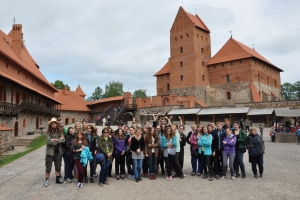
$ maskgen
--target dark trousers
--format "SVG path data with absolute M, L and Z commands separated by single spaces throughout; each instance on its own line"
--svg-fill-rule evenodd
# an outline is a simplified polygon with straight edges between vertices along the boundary
M 155 153 L 152 153 L 150 157 L 149 158 L 149 171 L 150 175 L 155 175 L 156 171 L 157 163 L 157 158 L 155 157 Z
M 183 169 L 184 157 L 184 149 L 181 149 L 180 153 L 179 154 L 179 163 L 181 167 L 181 171 Z
M 243 160 L 243 157 L 244 153 L 236 152 L 234 160 L 234 171 L 237 173 L 239 173 L 239 168 L 241 169 L 241 173 L 244 174 L 245 174 L 245 168 Z
M 83 167 L 82 162 L 81 164 L 79 159 L 76 159 L 75 162 L 76 166 L 78 170 L 78 181 L 79 183 L 83 183 L 83 179 L 85 176 L 86 167 Z
M 90 178 L 93 178 L 93 173 L 95 170 L 95 155 L 93 155 L 94 160 L 93 158 L 93 160 L 88 162 L 90 169 Z M 85 178 L 87 178 L 87 165 L 84 170 L 85 170 Z
M 167 176 L 172 176 L 172 168 L 173 168 L 172 164 L 174 163 L 175 159 L 175 155 L 172 155 L 168 154 L 168 157 L 165 158 L 165 162 L 167 170 Z
M 149 166 L 149 159 L 150 158 L 146 157 L 145 158 L 143 161 L 143 167 L 142 165 L 143 170 L 143 174 L 148 174 Z
M 258 165 L 259 169 L 259 173 L 262 174 L 263 174 L 263 169 L 264 171 L 263 164 L 263 155 L 261 156 L 251 158 L 252 170 L 254 175 L 257 175 L 257 169 L 256 165 Z
M 72 159 L 67 155 L 66 155 L 64 160 L 65 168 L 65 174 L 64 178 L 67 179 L 67 178 L 72 179 L 74 178 L 72 171 L 73 171 L 74 165 L 75 164 L 73 159 Z
M 112 164 L 110 164 L 109 165 L 107 170 L 107 174 L 111 176 L 112 170 Z M 114 155 L 111 156 L 113 156 L 112 159 L 112 163 L 113 163 L 114 159 Z
M 159 149 L 160 153 L 159 151 L 159 157 L 157 159 L 157 170 L 159 170 L 159 165 L 161 169 L 161 171 L 163 174 L 165 169 L 164 164 L 164 159 L 162 151 L 164 150 Z
M 203 170 L 203 162 L 200 154 L 198 154 L 197 157 L 192 156 L 192 167 L 193 173 L 198 173 L 202 174 Z M 197 167 L 198 165 L 198 169 Z
M 215 156 L 213 157 L 214 167 L 214 171 L 216 175 L 220 173 L 222 173 L 222 169 L 221 166 L 223 166 L 223 155 L 221 150 L 216 150 L 215 152 Z
M 182 169 L 179 161 L 180 153 L 181 152 L 176 152 L 175 157 L 175 159 L 174 168 L 177 175 L 181 175 L 182 173 Z
M 275 142 L 275 135 L 272 135 L 271 138 L 272 138 L 272 142 Z
M 128 175 L 134 175 L 133 168 L 133 162 L 131 157 L 131 153 L 127 155 L 126 160 L 126 166 L 128 171 Z
M 120 175 L 120 172 L 122 176 L 123 175 L 125 174 L 125 155 L 115 155 L 115 169 L 116 175 Z
M 246 132 L 249 132 L 249 126 L 246 126 Z
M 204 155 L 204 151 L 203 153 L 202 151 L 201 155 L 204 171 L 204 172 L 207 176 L 208 172 L 209 172 L 210 176 L 213 176 L 213 173 L 211 165 L 211 155 Z M 208 169 L 209 171 L 207 171 L 207 167 Z

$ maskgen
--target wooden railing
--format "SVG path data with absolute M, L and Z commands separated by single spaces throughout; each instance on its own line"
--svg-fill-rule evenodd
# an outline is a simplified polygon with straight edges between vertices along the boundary
M 122 117 L 125 112 L 132 111 L 136 111 L 137 106 L 135 105 L 137 104 L 128 104 L 126 105 L 125 105 L 113 119 L 112 122 L 112 124 L 114 124 Z
M 5 102 L 0 102 L 0 112 L 11 113 L 18 113 L 19 105 L 15 104 L 13 104 Z
M 104 115 L 111 109 L 112 105 L 109 105 L 103 112 L 102 109 L 97 108 L 99 109 L 95 108 L 91 108 L 91 112 L 92 114 L 95 113 L 100 113 L 101 111 L 101 116 L 103 114 Z M 102 116 L 101 117 L 102 119 Z

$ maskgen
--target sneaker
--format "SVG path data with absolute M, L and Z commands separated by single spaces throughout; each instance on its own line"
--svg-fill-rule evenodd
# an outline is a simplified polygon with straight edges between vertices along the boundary
M 94 177 L 98 177 L 98 174 L 93 174 Z
M 153 175 L 153 180 L 156 180 L 156 175 Z
M 237 178 L 240 177 L 240 174 L 238 173 L 237 172 L 235 177 Z
M 246 178 L 246 174 L 242 174 L 242 178 Z
M 205 173 L 202 177 L 202 179 L 204 179 L 208 178 L 208 175 L 206 174 Z
M 169 181 L 172 181 L 172 176 L 170 176 L 169 179 Z
M 196 173 L 194 172 L 192 172 L 191 175 L 192 176 L 196 175 Z
M 131 179 L 131 175 L 128 175 L 128 179 Z
M 77 187 L 82 188 L 83 188 L 83 184 L 81 182 L 79 186 Z
M 135 176 L 133 175 L 132 174 L 131 179 L 135 179 Z
M 69 178 L 68 178 L 65 180 L 69 183 L 72 183 L 72 180 Z
M 258 177 L 263 178 L 263 174 L 259 174 L 261 175 Z
M 45 181 L 44 186 L 44 187 L 48 187 L 49 185 L 49 179 Z
M 137 184 L 139 181 L 139 179 L 136 179 Z
M 88 183 L 88 177 L 85 177 L 84 182 L 87 183 Z
M 219 175 L 215 175 L 215 178 L 218 179 L 220 178 Z
M 139 176 L 139 179 L 138 177 L 139 181 L 143 181 L 142 180 Z
M 201 176 L 201 173 L 197 173 L 198 176 Z
M 167 175 L 166 180 L 169 180 L 169 176 L 168 177 Z
M 121 175 L 120 178 L 123 179 L 124 179 L 124 175 Z
M 258 175 L 256 174 L 255 173 L 254 178 L 258 178 Z
M 117 175 L 116 178 L 118 181 L 120 179 L 119 175 Z
M 153 180 L 153 175 L 151 175 L 149 176 L 150 180 Z
M 210 175 L 209 180 L 209 181 L 213 181 L 214 180 L 212 175 L 211 177 Z
M 233 180 L 235 180 L 235 177 L 233 176 L 230 178 Z
M 227 177 L 224 176 L 223 175 L 221 179 L 223 180 Z
M 75 184 L 76 188 L 77 187 L 81 186 L 80 185 L 79 181 L 76 186 Z

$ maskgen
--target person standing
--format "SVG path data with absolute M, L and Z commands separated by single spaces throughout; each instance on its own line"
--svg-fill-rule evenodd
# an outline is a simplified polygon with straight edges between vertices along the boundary
M 99 165 L 101 165 L 101 169 L 99 179 L 99 185 L 100 187 L 104 187 L 104 184 L 109 185 L 109 183 L 107 179 L 107 170 L 109 166 L 112 162 L 112 154 L 114 150 L 113 142 L 111 138 L 109 136 L 109 132 L 107 128 L 103 128 L 105 129 L 102 129 L 102 135 L 99 137 L 98 142 L 98 148 L 97 152 L 103 153 L 105 157 L 104 161 Z
M 300 126 L 299 124 L 298 129 L 296 133 L 296 136 L 298 140 L 297 145 L 299 145 L 300 141 Z
M 119 178 L 124 179 L 125 169 L 125 152 L 126 148 L 125 143 L 125 137 L 123 129 L 118 129 L 118 132 L 113 139 L 114 145 L 114 149 L 115 165 L 116 179 L 118 180 L 121 179 Z
M 103 126 L 104 128 L 106 125 L 106 118 L 104 116 L 102 120 Z
M 157 162 L 157 170 L 156 174 L 158 174 L 159 169 L 159 165 L 161 169 L 161 174 L 162 176 L 165 175 L 164 157 L 163 155 L 162 138 L 163 137 L 166 130 L 166 126 L 163 122 L 161 125 L 156 127 L 156 128 L 158 135 L 160 143 L 159 146 L 159 152 Z
M 262 137 L 263 134 L 263 132 L 264 126 L 263 128 L 262 124 L 260 124 L 259 129 Z
M 75 134 L 74 129 L 73 127 L 69 127 L 67 133 L 68 135 L 66 136 L 65 147 L 66 154 L 65 163 L 65 172 L 66 180 L 69 184 L 70 183 L 74 180 L 74 177 L 72 173 L 74 166 L 75 163 L 74 162 L 73 152 L 71 150 L 72 144 L 74 143 L 75 139 Z
M 259 168 L 259 177 L 262 178 L 263 178 L 263 170 L 264 172 L 263 163 L 263 155 L 265 151 L 265 147 L 264 142 L 262 136 L 258 135 L 257 133 L 257 129 L 254 127 L 250 127 L 250 133 L 247 138 L 246 143 L 246 148 L 248 149 L 249 155 L 249 161 L 252 165 L 252 171 L 254 175 L 254 178 L 258 178 L 257 169 L 257 164 Z
M 211 149 L 212 141 L 212 135 L 208 133 L 208 131 L 207 127 L 203 127 L 202 130 L 203 136 L 200 137 L 198 141 L 199 149 L 199 153 L 201 153 L 201 156 L 204 169 L 204 173 L 205 173 L 202 178 L 204 178 L 202 179 L 208 178 L 208 172 L 211 174 L 209 176 L 209 181 L 213 181 L 213 173 L 211 164 L 212 148 Z M 207 169 L 208 167 L 208 171 L 207 172 Z
M 143 152 L 145 147 L 145 143 L 144 138 L 141 134 L 141 132 L 142 132 L 140 128 L 137 128 L 134 135 L 131 140 L 131 145 L 132 155 L 134 170 L 135 178 L 136 182 L 142 181 L 142 179 L 140 177 L 144 156 Z
M 158 135 L 155 128 L 153 127 L 150 129 L 149 129 L 146 135 L 145 142 L 145 156 L 149 158 L 149 166 L 150 180 L 152 180 L 156 179 L 156 173 L 157 161 L 159 149 L 159 145 L 160 143 Z
M 57 184 L 61 184 L 64 183 L 61 176 L 60 177 L 61 168 L 61 164 L 63 152 L 62 145 L 65 141 L 65 139 L 61 130 L 58 125 L 56 118 L 52 118 L 48 123 L 48 129 L 46 135 L 46 144 L 47 142 L 46 149 L 46 155 L 45 164 L 46 168 L 45 175 L 45 181 L 44 186 L 47 187 L 49 186 L 49 178 L 52 166 L 53 161 L 55 166 L 56 182 Z
M 247 118 L 245 122 L 246 133 L 250 132 L 249 131 L 249 128 L 251 123 Z
M 236 177 L 240 177 L 239 171 L 239 167 L 241 169 L 242 177 L 243 178 L 247 177 L 246 176 L 245 172 L 245 168 L 243 160 L 243 156 L 246 151 L 245 143 L 246 141 L 246 132 L 245 134 L 244 130 L 240 129 L 238 122 L 234 122 L 234 129 L 233 134 L 235 135 L 236 139 L 235 152 L 236 152 L 234 160 L 234 169 L 236 173 Z
M 174 133 L 172 136 L 172 132 L 170 127 L 167 127 L 166 130 L 165 134 L 162 138 L 162 146 L 164 150 L 163 155 L 164 153 L 165 162 L 167 170 L 167 177 L 166 179 L 171 181 L 172 179 L 172 174 L 173 164 L 175 160 L 176 148 L 176 138 Z
M 188 134 L 186 138 L 186 142 L 190 145 L 191 161 L 191 166 L 193 166 L 193 161 L 192 150 L 192 146 L 190 142 L 190 138 L 195 131 L 196 129 L 196 125 L 194 124 L 191 125 L 191 130 Z
M 74 161 L 76 166 L 78 170 L 78 182 L 76 186 L 82 188 L 83 186 L 83 181 L 85 174 L 86 169 L 85 171 L 86 166 L 84 167 L 83 165 L 80 161 L 80 156 L 83 149 L 87 146 L 87 142 L 85 137 L 83 131 L 81 131 L 76 134 L 76 135 L 74 143 L 72 144 L 71 151 L 73 152 L 74 156 Z
M 180 151 L 181 150 L 180 145 L 180 135 L 176 127 L 176 125 L 172 125 L 171 128 L 172 135 L 175 135 L 176 139 L 176 149 L 175 160 L 174 167 L 176 174 L 172 177 L 176 178 L 174 177 L 179 177 L 181 179 L 185 178 L 184 177 L 183 175 L 181 166 L 179 161 Z
M 201 157 L 201 151 L 199 151 L 198 143 L 199 139 L 203 136 L 202 127 L 202 125 L 200 124 L 198 124 L 196 129 L 195 132 L 193 132 L 190 138 L 190 142 L 192 149 L 191 148 L 192 164 L 192 171 L 191 176 L 197 175 L 196 174 L 197 172 L 198 176 L 201 176 L 203 171 L 203 163 Z M 197 167 L 198 165 L 198 169 Z
M 226 134 L 225 131 L 226 130 L 222 128 L 221 122 L 217 122 L 216 125 L 217 129 L 216 129 L 212 132 L 213 140 L 213 145 L 212 143 L 213 149 L 213 153 L 212 153 L 214 164 L 214 170 L 216 178 L 219 175 L 224 174 L 222 173 L 222 169 L 223 155 L 223 151 L 224 147 L 223 144 L 222 140 L 223 141 Z
M 225 179 L 226 175 L 227 167 L 227 162 L 229 159 L 229 164 L 231 176 L 232 181 L 233 180 L 235 179 L 234 174 L 234 168 L 233 164 L 235 155 L 235 149 L 236 139 L 235 135 L 233 135 L 231 130 L 230 128 L 226 128 L 226 135 L 222 141 L 224 145 L 223 156 L 223 174 L 222 179 Z M 237 125 L 236 123 L 235 125 Z
M 181 167 L 181 171 L 183 169 L 184 157 L 184 147 L 186 144 L 186 135 L 184 133 L 185 128 L 184 125 L 180 125 L 179 127 L 180 141 L 180 149 L 179 162 Z
M 97 152 L 98 146 L 98 139 L 97 128 L 96 128 L 92 125 L 88 125 L 87 127 L 87 131 L 85 135 L 87 140 L 88 146 L 92 155 L 94 159 L 89 163 L 90 165 L 90 182 L 93 183 L 94 183 L 93 176 L 95 176 L 96 172 L 95 170 L 96 166 L 96 161 L 95 157 Z M 86 175 L 85 173 L 86 177 L 85 182 L 88 182 L 87 173 L 87 171 L 85 171 Z
M 133 162 L 132 157 L 131 142 L 132 138 L 135 134 L 135 131 L 133 127 L 131 127 L 129 128 L 129 132 L 130 134 L 126 137 L 125 141 L 126 149 L 126 165 L 128 172 L 128 179 L 134 179 L 135 177 L 134 178 Z

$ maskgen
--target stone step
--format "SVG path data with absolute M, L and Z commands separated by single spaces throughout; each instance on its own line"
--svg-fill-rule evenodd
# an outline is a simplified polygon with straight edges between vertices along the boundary
M 27 146 L 31 143 L 33 139 L 29 139 L 19 138 L 15 138 L 13 141 L 13 145 L 16 146 Z

